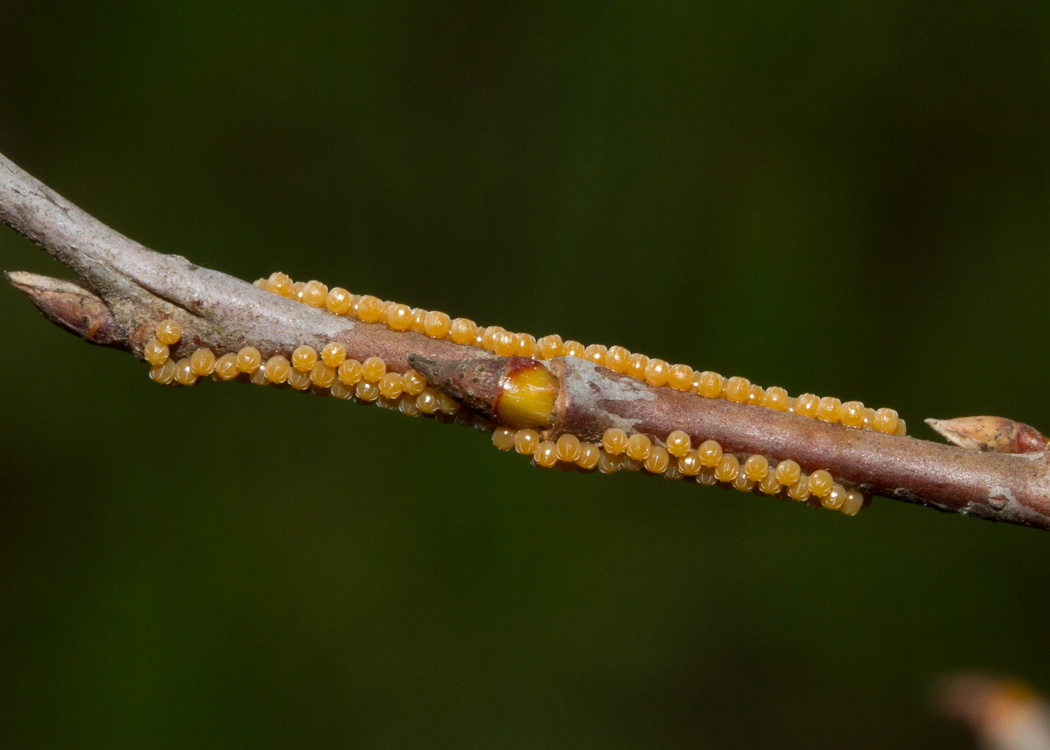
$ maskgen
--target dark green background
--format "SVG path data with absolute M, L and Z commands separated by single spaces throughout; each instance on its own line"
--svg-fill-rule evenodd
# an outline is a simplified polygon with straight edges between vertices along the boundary
M 277 270 L 517 329 L 604 342 L 788 388 L 898 407 L 916 436 L 930 437 L 922 418 L 995 413 L 1050 427 L 1047 375 L 1050 182 L 1050 9 L 1046 3 L 856 4 L 556 4 L 332 3 L 301 9 L 261 3 L 22 3 L 5 3 L 0 19 L 0 151 L 102 220 L 148 245 L 251 280 Z M 235 385 L 158 389 L 131 357 L 83 345 L 45 322 L 17 292 L 0 287 L 0 427 L 0 747 L 955 747 L 965 734 L 930 714 L 926 691 L 936 674 L 969 667 L 1014 675 L 1050 689 L 1047 577 L 1050 535 L 882 500 L 855 519 L 692 484 L 535 471 L 475 433 L 328 400 Z M 29 242 L 0 230 L 0 267 L 63 273 Z

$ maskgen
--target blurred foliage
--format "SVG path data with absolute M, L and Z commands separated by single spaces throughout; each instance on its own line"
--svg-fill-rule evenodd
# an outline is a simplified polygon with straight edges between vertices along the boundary
M 251 280 L 277 270 L 517 329 L 615 344 L 761 382 L 900 408 L 917 436 L 930 437 L 921 418 L 991 413 L 1049 426 L 1045 298 L 1050 269 L 1050 5 L 1029 3 L 713 4 L 230 3 L 12 2 L 1 13 L 0 151 L 99 218 L 148 245 Z M 157 388 L 130 357 L 85 346 L 47 324 L 13 289 L 0 287 L 2 424 L 0 439 L 0 746 L 7 748 L 113 747 L 954 747 L 963 736 L 928 713 L 928 680 L 943 669 L 986 668 L 1050 687 L 1045 584 L 1050 536 L 881 500 L 855 520 L 729 492 L 632 476 L 590 477 L 532 470 L 476 433 L 316 398 L 232 385 L 176 390 Z M 58 266 L 13 232 L 0 230 L 0 266 L 50 273 Z

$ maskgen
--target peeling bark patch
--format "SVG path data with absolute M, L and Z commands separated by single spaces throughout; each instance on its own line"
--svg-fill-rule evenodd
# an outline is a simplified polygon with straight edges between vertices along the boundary
M 1013 493 L 1008 487 L 997 485 L 990 488 L 989 499 L 989 504 L 997 511 L 1001 510 L 1006 506 L 1007 502 L 1013 503 L 1017 502 Z

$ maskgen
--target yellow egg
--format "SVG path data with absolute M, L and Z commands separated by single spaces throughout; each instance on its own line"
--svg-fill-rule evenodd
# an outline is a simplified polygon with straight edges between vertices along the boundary
M 676 430 L 669 433 L 665 441 L 669 454 L 677 458 L 685 455 L 691 448 L 691 441 L 689 435 L 681 430 Z

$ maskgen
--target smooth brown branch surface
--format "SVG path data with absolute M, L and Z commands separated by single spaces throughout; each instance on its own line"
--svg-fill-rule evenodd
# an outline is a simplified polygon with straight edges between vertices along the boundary
M 304 343 L 319 349 L 330 340 L 341 343 L 353 358 L 381 357 L 393 371 L 404 372 L 411 354 L 438 364 L 462 366 L 465 361 L 494 359 L 490 352 L 334 315 L 266 292 L 225 274 L 198 266 L 181 257 L 154 252 L 94 219 L 0 155 L 0 219 L 76 272 L 80 279 L 74 283 L 21 272 L 6 274 L 10 282 L 27 294 L 49 319 L 93 343 L 125 349 L 139 358 L 158 321 L 173 317 L 183 328 L 182 340 L 172 351 L 173 357 L 187 356 L 202 346 L 221 354 L 253 345 L 265 355 L 287 354 Z M 558 378 L 560 391 L 550 433 L 570 432 L 584 438 L 598 439 L 606 427 L 617 426 L 663 439 L 674 429 L 685 430 L 694 440 L 715 439 L 728 451 L 761 454 L 773 459 L 792 458 L 808 471 L 820 468 L 877 494 L 991 520 L 1050 529 L 1050 468 L 1045 450 L 1024 454 L 985 452 L 822 422 L 789 413 L 702 397 L 668 388 L 655 388 L 581 359 L 560 357 L 546 363 Z

